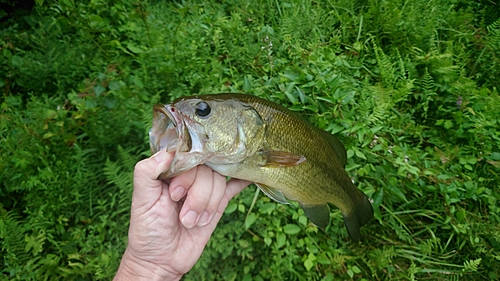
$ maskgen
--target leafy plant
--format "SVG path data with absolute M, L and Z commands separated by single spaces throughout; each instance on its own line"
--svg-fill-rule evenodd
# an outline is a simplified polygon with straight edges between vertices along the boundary
M 4 278 L 15 280 L 64 278 L 70 280 L 112 279 L 125 247 L 134 163 L 149 155 L 147 146 L 152 104 L 192 94 L 220 92 L 246 92 L 280 103 L 308 118 L 316 126 L 338 136 L 345 145 L 349 159 L 346 168 L 354 183 L 374 200 L 375 220 L 363 230 L 364 240 L 357 244 L 350 243 L 339 212 L 332 210 L 329 228 L 323 231 L 312 225 L 297 204 L 284 205 L 273 202 L 254 187 L 247 188 L 231 202 L 201 258 L 184 280 L 384 280 L 447 279 L 490 280 L 499 279 L 500 241 L 499 177 L 500 159 L 498 72 L 499 15 L 494 2 L 482 1 L 399 1 L 228 1 L 220 2 L 188 1 L 39 1 L 28 16 L 14 15 L 0 24 L 0 159 L 0 270 Z

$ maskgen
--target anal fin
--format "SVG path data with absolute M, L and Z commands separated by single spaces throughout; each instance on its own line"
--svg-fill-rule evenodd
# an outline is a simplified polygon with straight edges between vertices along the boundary
M 323 229 L 325 229 L 329 222 L 330 212 L 328 204 L 314 205 L 305 205 L 301 204 L 301 206 L 307 216 L 314 224 Z

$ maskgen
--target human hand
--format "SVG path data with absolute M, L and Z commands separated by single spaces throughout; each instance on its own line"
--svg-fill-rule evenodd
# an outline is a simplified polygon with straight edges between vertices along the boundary
M 229 180 L 205 166 L 199 166 L 171 179 L 169 183 L 156 179 L 160 174 L 168 169 L 173 157 L 172 153 L 161 151 L 150 158 L 141 161 L 135 166 L 134 175 L 134 188 L 132 200 L 128 245 L 114 280 L 178 280 L 194 266 L 201 254 L 230 200 L 251 182 L 235 179 Z

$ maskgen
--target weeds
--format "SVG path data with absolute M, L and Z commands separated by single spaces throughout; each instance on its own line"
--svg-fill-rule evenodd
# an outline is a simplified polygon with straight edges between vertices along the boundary
M 363 229 L 364 242 L 357 244 L 350 243 L 339 212 L 332 210 L 330 226 L 323 232 L 309 222 L 300 207 L 277 204 L 249 187 L 230 203 L 203 255 L 185 280 L 450 280 L 494 280 L 499 278 L 500 238 L 499 180 L 500 158 L 498 70 L 499 9 L 493 1 L 286 1 L 164 2 L 127 0 L 85 2 L 81 1 L 36 1 L 36 7 L 24 17 L 0 14 L 0 85 L 2 92 L 0 115 L 0 251 L 2 276 L 12 280 L 64 278 L 71 280 L 109 279 L 114 275 L 125 247 L 131 191 L 131 175 L 135 162 L 148 155 L 147 140 L 152 104 L 195 93 L 245 92 L 273 100 L 301 113 L 317 126 L 337 135 L 345 144 L 349 158 L 346 168 L 357 186 L 373 199 L 375 221 Z

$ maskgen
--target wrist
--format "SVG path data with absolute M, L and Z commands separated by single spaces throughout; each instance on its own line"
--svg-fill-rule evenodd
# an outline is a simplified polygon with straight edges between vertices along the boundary
M 115 276 L 114 281 L 128 281 L 149 280 L 153 281 L 157 280 L 170 281 L 176 281 L 181 279 L 182 274 L 175 273 L 171 272 L 166 269 L 156 265 L 144 260 L 139 259 L 133 256 L 127 248 L 124 254 L 121 261 L 119 268 Z

